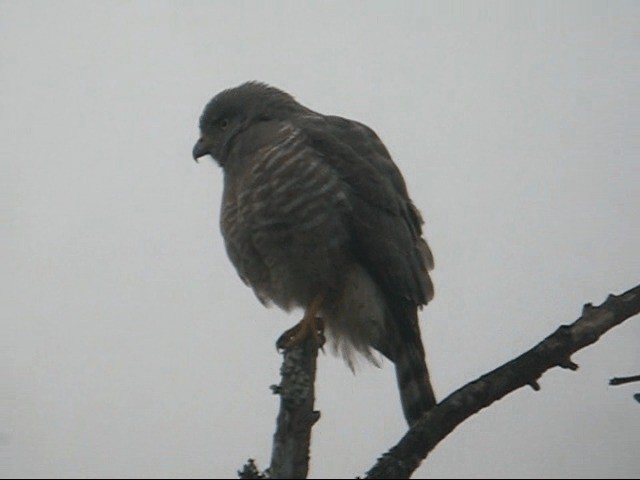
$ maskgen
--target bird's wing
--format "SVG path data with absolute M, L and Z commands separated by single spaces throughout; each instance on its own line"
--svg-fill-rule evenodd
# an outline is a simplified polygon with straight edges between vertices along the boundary
M 433 297 L 433 286 L 428 273 L 433 264 L 431 253 L 421 234 L 421 217 L 409 198 L 403 178 L 383 144 L 372 130 L 360 123 L 336 117 L 313 116 L 302 119 L 300 123 L 309 143 L 337 173 L 346 186 L 351 206 L 352 248 L 356 256 L 382 288 L 390 302 L 413 308 L 427 303 Z

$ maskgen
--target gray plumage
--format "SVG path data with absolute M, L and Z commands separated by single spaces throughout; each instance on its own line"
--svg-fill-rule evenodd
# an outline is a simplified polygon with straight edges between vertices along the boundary
M 428 271 L 433 268 L 433 257 L 422 235 L 422 218 L 410 199 L 401 174 L 377 135 L 363 124 L 336 116 L 325 116 L 306 108 L 285 92 L 258 82 L 250 82 L 217 94 L 208 104 L 200 120 L 201 137 L 193 148 L 193 159 L 209 154 L 223 167 L 224 189 L 221 213 L 221 228 L 228 254 L 242 279 L 265 305 L 273 303 L 286 310 L 296 307 L 307 308 L 318 295 L 324 295 L 320 312 L 329 336 L 351 366 L 356 352 L 373 361 L 372 348 L 378 351 L 395 363 L 403 409 L 408 422 L 412 424 L 436 402 L 430 383 L 416 312 L 433 297 L 433 287 Z

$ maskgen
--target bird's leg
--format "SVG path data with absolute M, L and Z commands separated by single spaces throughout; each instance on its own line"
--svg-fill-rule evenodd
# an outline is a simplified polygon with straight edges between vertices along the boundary
M 309 336 L 313 337 L 318 347 L 321 348 L 325 340 L 323 333 L 324 325 L 321 317 L 317 316 L 319 311 L 325 298 L 325 293 L 323 292 L 314 297 L 307 307 L 303 317 L 300 322 L 283 333 L 277 341 L 276 345 L 278 349 L 285 350 L 291 349 L 306 340 Z

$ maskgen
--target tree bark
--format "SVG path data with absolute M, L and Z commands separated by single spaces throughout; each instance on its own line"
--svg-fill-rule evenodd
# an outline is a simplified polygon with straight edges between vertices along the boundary
M 272 386 L 274 393 L 279 394 L 281 399 L 280 410 L 277 419 L 277 428 L 274 435 L 271 464 L 268 470 L 269 477 L 281 479 L 290 478 L 303 479 L 307 477 L 309 465 L 309 453 L 311 433 L 311 429 L 320 416 L 319 412 L 314 411 L 316 363 L 319 345 L 316 338 L 310 335 L 304 341 L 290 349 L 284 351 L 284 359 L 281 368 L 281 383 L 277 386 Z

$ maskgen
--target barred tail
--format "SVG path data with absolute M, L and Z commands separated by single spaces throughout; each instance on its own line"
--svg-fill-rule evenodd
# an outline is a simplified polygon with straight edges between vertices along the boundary
M 398 384 L 403 411 L 406 419 L 410 426 L 414 425 L 422 416 L 426 412 L 436 405 L 436 399 L 430 381 L 424 354 L 418 346 L 414 345 L 406 345 L 406 347 L 396 354 L 395 365 Z

